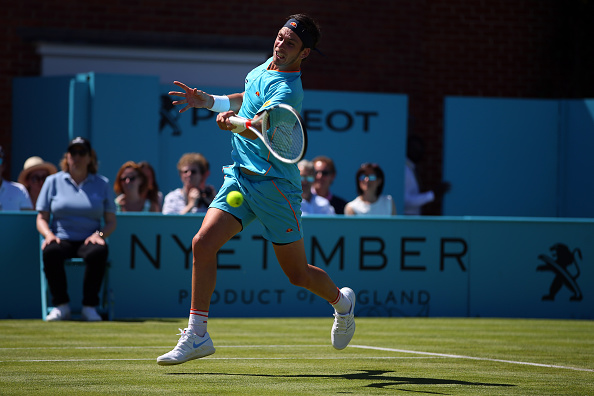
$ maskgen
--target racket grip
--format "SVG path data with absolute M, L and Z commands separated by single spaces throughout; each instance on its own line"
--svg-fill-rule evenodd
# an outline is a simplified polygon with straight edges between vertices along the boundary
M 247 128 L 251 126 L 251 120 L 242 117 L 236 116 L 231 116 L 230 118 L 229 116 L 229 121 L 234 125 L 237 127 L 232 130 L 231 131 L 235 133 L 241 130 L 247 129 Z

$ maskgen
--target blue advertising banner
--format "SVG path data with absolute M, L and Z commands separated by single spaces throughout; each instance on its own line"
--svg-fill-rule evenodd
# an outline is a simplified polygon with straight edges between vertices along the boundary
M 364 218 L 310 216 L 304 218 L 305 244 L 309 262 L 327 271 L 338 286 L 351 286 L 357 294 L 356 315 L 361 316 L 391 316 L 518 317 L 594 319 L 594 221 L 574 219 L 425 217 Z M 192 259 L 191 242 L 202 221 L 203 215 L 120 214 L 117 231 L 109 238 L 111 265 L 109 283 L 114 300 L 115 318 L 170 317 L 186 317 L 190 306 Z M 255 222 L 228 242 L 219 252 L 217 284 L 211 307 L 213 317 L 329 316 L 333 313 L 327 302 L 301 288 L 291 285 L 278 265 L 271 244 L 263 239 L 261 226 Z M 0 217 L 0 267 L 4 273 L 0 280 L 0 318 L 40 318 L 40 278 L 39 235 L 35 229 L 35 213 L 1 212 Z M 78 304 L 82 282 L 68 272 L 73 307 Z

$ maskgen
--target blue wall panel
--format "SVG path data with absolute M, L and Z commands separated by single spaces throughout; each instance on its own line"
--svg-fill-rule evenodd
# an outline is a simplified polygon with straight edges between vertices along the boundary
M 463 98 L 447 97 L 445 103 L 444 144 L 444 179 L 452 182 L 452 189 L 444 198 L 444 215 L 522 216 L 557 216 L 558 162 L 558 143 L 559 105 L 556 100 L 491 99 Z
M 570 100 L 561 102 L 563 112 L 561 136 L 561 158 L 560 165 L 562 181 L 560 188 L 560 217 L 594 217 L 594 184 L 592 174 L 594 167 L 594 100 Z

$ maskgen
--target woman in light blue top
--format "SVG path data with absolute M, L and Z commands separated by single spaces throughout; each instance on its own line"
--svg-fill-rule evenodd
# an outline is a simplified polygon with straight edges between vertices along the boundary
M 44 183 L 36 204 L 37 215 L 37 229 L 44 238 L 42 245 L 44 270 L 52 296 L 52 301 L 55 308 L 47 316 L 46 320 L 64 320 L 70 318 L 70 310 L 64 263 L 66 258 L 82 257 L 86 264 L 83 287 L 83 319 L 91 321 L 102 320 L 95 308 L 99 302 L 99 293 L 104 275 L 108 254 L 108 247 L 105 240 L 116 228 L 116 221 L 114 197 L 108 179 L 97 174 L 97 157 L 88 140 L 78 137 L 70 142 L 68 149 L 60 164 L 62 171 L 49 176 Z

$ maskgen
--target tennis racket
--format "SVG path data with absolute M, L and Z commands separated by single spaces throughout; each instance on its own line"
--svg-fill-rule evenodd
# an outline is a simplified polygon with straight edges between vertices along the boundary
M 274 157 L 285 163 L 297 163 L 304 157 L 307 149 L 307 133 L 302 119 L 298 112 L 290 106 L 285 104 L 278 104 L 267 109 L 251 120 L 242 117 L 232 116 L 228 120 L 238 127 L 231 132 L 238 132 L 248 128 L 262 141 Z M 261 131 L 257 128 L 261 127 Z

